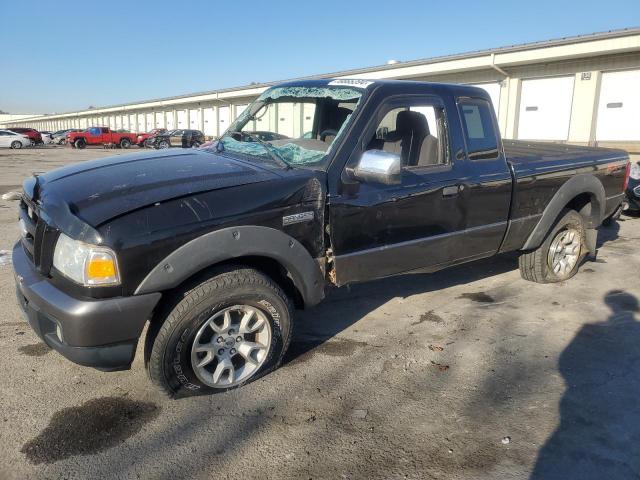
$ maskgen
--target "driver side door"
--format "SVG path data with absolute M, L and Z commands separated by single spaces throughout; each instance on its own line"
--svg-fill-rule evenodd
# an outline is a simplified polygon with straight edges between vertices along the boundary
M 395 97 L 381 106 L 366 128 L 357 148 L 347 163 L 347 168 L 357 162 L 365 151 L 375 149 L 401 156 L 401 169 L 399 179 L 395 184 L 388 185 L 371 181 L 358 181 L 343 186 L 342 193 L 331 198 L 329 204 L 332 246 L 334 250 L 336 281 L 338 285 L 378 278 L 419 269 L 437 270 L 461 257 L 460 237 L 466 226 L 464 189 L 459 179 L 464 178 L 464 162 L 456 162 L 453 157 L 448 129 L 447 112 L 441 99 L 432 95 L 413 95 L 405 97 Z

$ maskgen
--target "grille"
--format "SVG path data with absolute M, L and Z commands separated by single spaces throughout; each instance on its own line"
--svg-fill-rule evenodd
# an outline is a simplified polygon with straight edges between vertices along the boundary
M 53 261 L 53 251 L 58 233 L 58 230 L 48 225 L 41 216 L 38 207 L 29 199 L 23 197 L 20 206 L 20 217 L 22 233 L 22 245 L 27 255 L 40 273 L 47 275 L 51 268 Z

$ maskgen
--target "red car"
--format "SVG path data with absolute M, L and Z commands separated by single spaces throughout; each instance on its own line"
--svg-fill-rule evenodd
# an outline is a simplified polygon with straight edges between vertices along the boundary
M 41 134 L 37 130 L 30 128 L 11 128 L 7 130 L 9 130 L 27 137 L 31 140 L 33 144 L 42 144 L 43 142 Z
M 116 145 L 122 148 L 128 148 L 137 141 L 136 134 L 127 132 L 114 132 L 106 127 L 92 127 L 80 132 L 71 132 L 67 134 L 67 143 L 73 147 L 81 149 L 89 145 L 107 145 L 111 144 Z
M 147 133 L 141 133 L 137 135 L 136 145 L 137 144 L 140 148 L 145 147 L 145 143 L 149 138 L 154 137 L 159 134 L 162 134 L 167 132 L 167 130 L 163 128 L 156 128 Z

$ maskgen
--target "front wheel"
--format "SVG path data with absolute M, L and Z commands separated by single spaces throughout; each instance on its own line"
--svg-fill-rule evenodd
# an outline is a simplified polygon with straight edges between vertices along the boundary
M 553 227 L 542 244 L 537 249 L 520 254 L 519 265 L 521 275 L 524 279 L 540 283 L 553 283 L 567 280 L 576 274 L 580 264 L 587 252 L 585 237 L 585 230 L 583 218 L 579 213 L 573 210 L 566 210 Z
M 13 141 L 10 146 L 12 150 L 13 149 L 21 149 L 22 147 L 22 142 L 15 140 L 17 141 Z
M 131 144 L 131 141 L 127 138 L 122 138 L 120 142 L 120 147 L 124 149 L 126 149 L 130 148 Z
M 80 138 L 81 139 L 77 139 L 74 143 L 74 146 L 79 149 L 84 149 L 86 146 L 86 142 L 84 139 Z
M 168 309 L 165 317 L 156 319 L 147 335 L 145 353 L 148 371 L 151 381 L 171 396 L 201 393 L 217 393 L 241 386 L 260 377 L 276 368 L 280 363 L 289 344 L 292 332 L 291 302 L 281 288 L 267 276 L 256 270 L 239 266 L 221 272 L 182 292 Z

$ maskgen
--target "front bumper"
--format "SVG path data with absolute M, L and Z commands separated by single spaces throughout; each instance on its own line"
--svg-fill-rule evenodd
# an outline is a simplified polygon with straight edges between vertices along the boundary
M 13 264 L 18 301 L 24 312 L 31 327 L 44 342 L 70 360 L 78 364 L 108 371 L 127 369 L 133 360 L 138 339 L 147 320 L 161 297 L 161 293 L 93 300 L 78 299 L 70 296 L 55 287 L 44 277 L 38 273 L 24 251 L 19 241 L 13 248 Z

